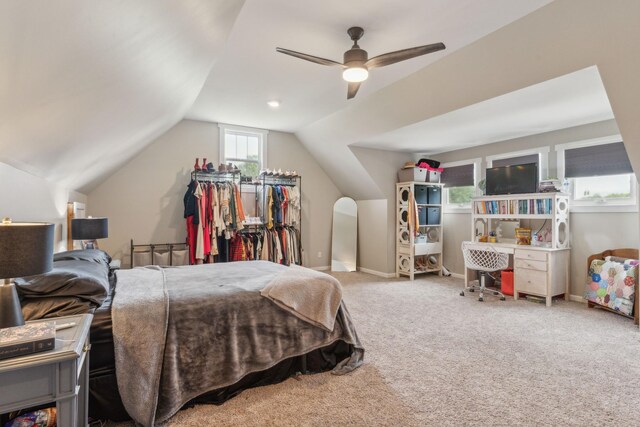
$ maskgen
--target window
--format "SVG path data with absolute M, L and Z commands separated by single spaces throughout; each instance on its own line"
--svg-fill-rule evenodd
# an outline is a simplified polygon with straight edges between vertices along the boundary
M 547 146 L 533 149 L 500 154 L 486 157 L 487 163 L 487 168 L 506 166 L 510 166 L 531 163 L 536 163 L 538 167 L 538 176 L 539 180 L 547 178 L 548 170 L 548 157 L 549 147 Z
M 220 154 L 221 162 L 226 164 L 231 163 L 239 168 L 243 176 L 248 176 L 253 177 L 258 176 L 260 171 L 266 163 L 266 142 L 268 131 L 243 127 L 224 125 L 219 125 L 220 129 Z
M 455 162 L 445 163 L 440 166 L 444 168 L 441 178 L 441 182 L 444 183 L 444 207 L 447 212 L 454 212 L 458 211 L 463 212 L 470 210 L 472 198 L 477 195 L 476 186 L 479 180 L 480 166 L 480 159 L 467 160 Z
M 567 179 L 572 202 L 572 210 L 579 212 L 626 211 L 637 211 L 637 181 L 634 174 L 620 135 L 559 145 L 556 148 L 558 155 L 558 172 L 561 180 Z

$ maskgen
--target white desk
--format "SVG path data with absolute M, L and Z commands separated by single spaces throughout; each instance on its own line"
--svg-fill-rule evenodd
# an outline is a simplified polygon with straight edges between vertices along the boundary
M 514 269 L 514 299 L 518 300 L 519 294 L 527 294 L 545 297 L 547 306 L 551 306 L 552 297 L 559 295 L 564 295 L 565 299 L 569 300 L 570 291 L 569 268 L 570 248 L 560 249 L 523 245 L 518 245 L 510 243 L 498 243 L 470 242 L 471 246 L 481 248 L 492 247 L 499 252 L 512 255 L 512 264 Z M 465 286 L 475 277 L 475 270 L 466 269 Z

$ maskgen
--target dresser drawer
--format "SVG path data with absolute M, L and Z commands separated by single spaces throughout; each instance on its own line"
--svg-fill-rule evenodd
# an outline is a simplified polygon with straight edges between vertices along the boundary
M 547 253 L 542 251 L 529 250 L 523 249 L 516 249 L 514 254 L 514 258 L 519 259 L 524 259 L 538 261 L 547 261 Z
M 547 271 L 547 261 L 537 261 L 525 259 L 515 259 L 515 269 L 528 269 L 542 271 Z
M 520 268 L 515 270 L 514 274 L 515 284 L 515 289 L 517 292 L 532 293 L 546 296 L 547 292 L 547 273 L 544 271 L 525 269 Z

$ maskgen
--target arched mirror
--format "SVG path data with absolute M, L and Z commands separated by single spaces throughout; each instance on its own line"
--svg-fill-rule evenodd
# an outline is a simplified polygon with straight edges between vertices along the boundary
M 331 271 L 356 271 L 357 243 L 357 204 L 352 198 L 344 197 L 336 201 L 334 205 L 333 216 L 332 252 Z

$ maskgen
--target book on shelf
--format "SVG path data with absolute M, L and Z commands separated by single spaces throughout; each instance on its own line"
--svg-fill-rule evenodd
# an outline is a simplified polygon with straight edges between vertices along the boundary
M 543 199 L 509 200 L 499 200 L 479 201 L 475 203 L 475 210 L 476 214 L 487 214 L 492 215 L 496 214 L 503 215 L 547 214 L 551 214 L 552 210 L 552 200 L 548 198 Z
M 45 322 L 38 322 L 28 323 L 22 326 L 12 327 L 0 329 L 0 360 L 51 350 L 55 349 L 55 338 L 56 332 L 55 325 L 55 321 L 47 321 Z

